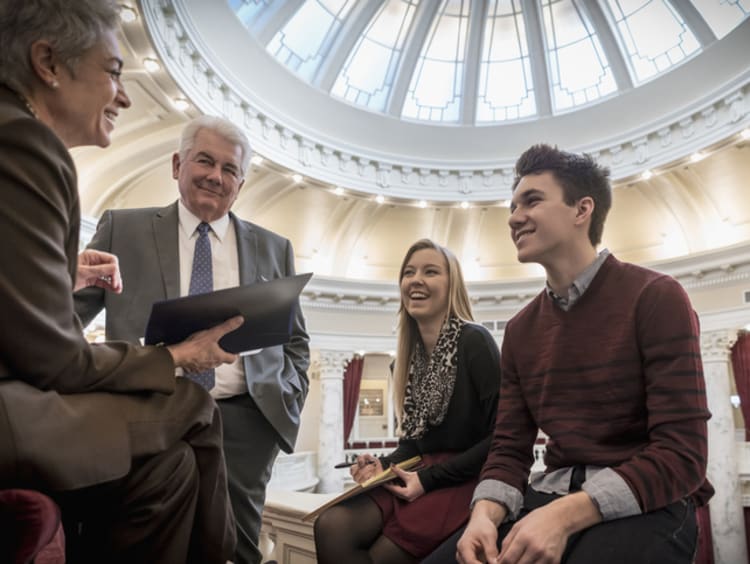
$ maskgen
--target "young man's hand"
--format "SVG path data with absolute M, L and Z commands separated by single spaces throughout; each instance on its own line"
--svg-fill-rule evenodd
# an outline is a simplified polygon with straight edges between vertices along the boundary
M 479 500 L 475 505 L 466 529 L 457 544 L 456 560 L 461 564 L 482 564 L 486 562 L 495 563 L 498 557 L 497 542 L 497 529 L 500 523 L 504 520 L 507 510 L 504 506 L 489 500 Z
M 583 491 L 565 496 L 532 511 L 516 523 L 503 541 L 498 564 L 558 564 L 561 560 L 570 535 L 593 525 L 601 521 L 601 515 L 589 496 Z

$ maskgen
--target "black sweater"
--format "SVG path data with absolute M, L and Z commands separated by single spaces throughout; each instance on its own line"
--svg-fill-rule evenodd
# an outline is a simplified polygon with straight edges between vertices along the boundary
M 469 322 L 462 327 L 458 342 L 457 369 L 455 385 L 445 418 L 439 426 L 429 428 L 421 439 L 402 439 L 394 452 L 380 459 L 384 468 L 417 455 L 440 452 L 455 452 L 454 456 L 443 462 L 418 471 L 419 478 L 426 492 L 439 488 L 461 483 L 478 476 L 488 452 L 498 403 L 500 382 L 500 361 L 498 348 L 492 336 L 483 326 Z

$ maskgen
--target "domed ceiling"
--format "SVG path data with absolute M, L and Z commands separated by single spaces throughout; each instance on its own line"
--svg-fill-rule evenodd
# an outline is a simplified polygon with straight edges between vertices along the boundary
M 178 196 L 169 163 L 183 122 L 200 113 L 223 114 L 246 129 L 257 154 L 233 211 L 292 239 L 299 269 L 342 282 L 394 282 L 404 250 L 419 237 L 431 237 L 455 250 L 470 281 L 512 284 L 541 276 L 537 266 L 517 264 L 507 225 L 512 165 L 519 153 L 535 142 L 551 142 L 567 149 L 588 151 L 612 168 L 617 188 L 603 244 L 625 260 L 656 265 L 738 249 L 732 255 L 750 255 L 750 199 L 745 196 L 750 170 L 750 26 L 748 2 L 636 0 L 483 1 L 331 0 L 246 1 L 148 0 L 132 6 L 132 19 L 123 22 L 122 46 L 126 57 L 124 82 L 134 106 L 121 115 L 111 149 L 76 149 L 84 213 L 95 220 L 106 208 L 166 205 Z M 457 105 L 444 104 L 447 91 Z

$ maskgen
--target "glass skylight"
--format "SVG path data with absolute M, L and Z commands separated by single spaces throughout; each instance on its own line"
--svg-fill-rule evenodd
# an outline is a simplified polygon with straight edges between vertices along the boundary
M 618 88 L 637 87 L 697 55 L 716 40 L 721 39 L 750 17 L 750 0 L 531 0 L 534 4 L 521 0 L 268 0 L 226 0 L 245 27 L 261 41 L 272 56 L 304 80 L 352 104 L 403 119 L 462 125 L 500 123 L 573 111 L 618 94 Z M 531 5 L 532 13 L 523 13 Z

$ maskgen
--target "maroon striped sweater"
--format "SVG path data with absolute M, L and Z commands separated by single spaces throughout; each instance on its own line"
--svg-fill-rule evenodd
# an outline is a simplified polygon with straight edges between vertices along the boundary
M 700 350 L 700 333 L 697 317 L 683 288 L 671 277 L 609 257 L 579 301 L 567 312 L 556 306 L 544 290 L 507 324 L 502 349 L 502 388 L 492 446 L 480 478 L 498 480 L 524 492 L 532 462 L 532 447 L 540 427 L 549 437 L 545 460 L 548 470 L 582 464 L 610 467 L 627 482 L 644 512 L 655 510 L 690 495 L 699 506 L 706 503 L 714 491 L 705 476 L 707 456 L 707 408 Z

